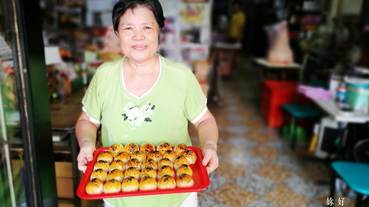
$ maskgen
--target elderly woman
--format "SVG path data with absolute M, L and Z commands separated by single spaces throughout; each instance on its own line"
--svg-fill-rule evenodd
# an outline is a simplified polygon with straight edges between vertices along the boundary
M 124 55 L 122 59 L 104 64 L 98 68 L 82 101 L 83 110 L 76 124 L 76 134 L 80 148 L 78 158 L 78 166 L 81 171 L 85 171 L 87 162 L 91 160 L 95 147 L 97 130 L 101 126 L 102 145 L 107 146 L 117 143 L 127 143 L 131 142 L 140 144 L 147 143 L 159 144 L 164 141 L 173 144 L 183 143 L 191 145 L 188 129 L 188 120 L 198 129 L 201 147 L 204 155 L 202 163 L 210 173 L 218 167 L 217 147 L 218 129 L 214 118 L 207 108 L 206 99 L 196 79 L 190 70 L 184 65 L 165 58 L 157 54 L 159 41 L 159 33 L 164 24 L 164 18 L 162 8 L 158 0 L 124 0 L 116 3 L 113 10 L 113 22 L 114 30 L 119 39 L 121 51 Z M 142 207 L 149 206 L 164 207 L 197 206 L 197 193 L 185 194 L 175 194 L 109 199 L 104 200 L 106 206 Z

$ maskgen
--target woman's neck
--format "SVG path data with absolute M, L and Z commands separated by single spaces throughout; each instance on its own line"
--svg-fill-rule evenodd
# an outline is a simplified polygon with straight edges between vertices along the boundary
M 149 60 L 141 62 L 137 62 L 129 59 L 127 57 L 126 65 L 128 66 L 127 68 L 127 72 L 132 73 L 139 75 L 146 75 L 151 74 L 155 72 L 158 64 L 159 63 L 159 59 L 158 55 L 153 56 L 155 57 L 149 59 Z

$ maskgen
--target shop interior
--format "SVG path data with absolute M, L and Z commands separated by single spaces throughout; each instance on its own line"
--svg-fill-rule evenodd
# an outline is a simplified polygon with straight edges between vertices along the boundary
M 198 194 L 199 207 L 236 207 L 240 206 L 270 207 L 369 206 L 369 0 L 273 0 L 160 0 L 166 20 L 160 35 L 160 47 L 158 52 L 163 56 L 186 64 L 195 75 L 208 101 L 208 107 L 215 117 L 219 128 L 218 154 L 220 161 L 219 169 L 209 175 L 211 184 Z M 117 0 L 31 0 L 23 2 L 6 0 L 0 3 L 0 199 L 3 207 L 34 206 L 46 206 L 73 207 L 84 206 L 95 207 L 104 205 L 102 201 L 81 199 L 76 193 L 82 174 L 77 167 L 78 144 L 75 137 L 75 124 L 82 110 L 81 100 L 94 74 L 102 63 L 122 58 L 117 38 L 112 27 L 112 9 Z M 193 146 L 200 146 L 194 127 L 189 127 Z M 232 24 L 236 27 L 236 36 L 231 36 Z M 97 147 L 101 147 L 101 140 L 97 140 Z

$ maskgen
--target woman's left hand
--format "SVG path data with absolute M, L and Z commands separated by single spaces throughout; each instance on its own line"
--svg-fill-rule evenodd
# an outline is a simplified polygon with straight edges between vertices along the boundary
M 207 166 L 206 167 L 208 174 L 209 174 L 214 171 L 214 170 L 218 168 L 219 164 L 219 162 L 217 152 L 215 149 L 211 148 L 204 147 L 203 151 L 204 157 L 204 159 L 202 161 L 203 166 Z

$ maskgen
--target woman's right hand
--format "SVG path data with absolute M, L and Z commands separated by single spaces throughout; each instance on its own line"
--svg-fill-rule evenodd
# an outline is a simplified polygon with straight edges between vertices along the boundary
M 80 146 L 80 151 L 77 157 L 78 165 L 78 169 L 84 173 L 85 172 L 87 167 L 87 163 L 93 159 L 93 153 L 95 149 L 95 146 L 92 144 L 87 144 L 89 145 L 85 145 L 81 147 Z

